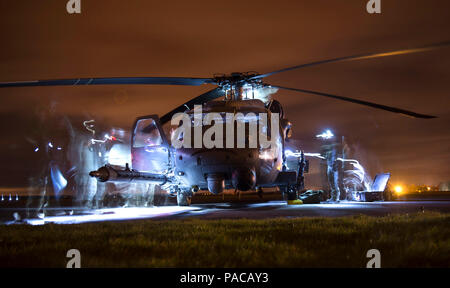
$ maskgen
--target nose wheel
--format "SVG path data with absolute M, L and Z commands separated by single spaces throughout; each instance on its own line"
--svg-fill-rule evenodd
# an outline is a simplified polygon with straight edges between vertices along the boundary
M 192 197 L 191 193 L 183 191 L 178 191 L 177 194 L 177 205 L 180 206 L 189 206 L 191 205 L 191 201 Z

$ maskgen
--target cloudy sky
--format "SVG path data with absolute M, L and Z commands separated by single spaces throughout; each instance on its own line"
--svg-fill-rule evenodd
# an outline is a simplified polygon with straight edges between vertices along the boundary
M 12 81 L 61 78 L 147 76 L 179 76 L 208 77 L 215 73 L 228 73 L 236 71 L 256 71 L 263 73 L 289 66 L 325 59 L 362 53 L 390 51 L 450 40 L 450 3 L 446 0 L 382 0 L 382 14 L 374 15 L 367 14 L 365 0 L 189 1 L 147 1 L 81 0 L 82 14 L 70 15 L 66 12 L 66 0 L 37 1 L 31 0 L 0 0 L 0 30 L 2 37 L 0 49 L 0 81 Z M 314 153 L 320 145 L 313 137 L 327 127 L 345 136 L 361 162 L 366 165 L 372 175 L 379 172 L 392 172 L 392 182 L 436 184 L 450 179 L 450 109 L 449 105 L 450 61 L 450 47 L 430 52 L 355 62 L 328 64 L 280 74 L 266 79 L 268 83 L 331 93 L 399 107 L 440 117 L 432 120 L 414 119 L 383 111 L 320 97 L 284 91 L 279 92 L 274 96 L 285 105 L 286 114 L 294 126 L 295 144 Z M 34 162 L 28 155 L 27 133 L 33 134 L 36 113 L 51 106 L 60 115 L 71 117 L 74 126 L 81 127 L 81 120 L 95 117 L 112 126 L 129 128 L 137 115 L 163 114 L 175 106 L 213 87 L 206 85 L 197 87 L 139 86 L 105 86 L 5 88 L 0 90 L 1 168 L 0 185 L 19 185 L 10 179 L 19 179 Z

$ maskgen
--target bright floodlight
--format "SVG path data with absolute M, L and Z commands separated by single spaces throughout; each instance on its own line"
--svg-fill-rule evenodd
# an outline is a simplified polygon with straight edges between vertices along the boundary
M 403 191 L 403 187 L 400 185 L 398 185 L 394 187 L 394 189 L 397 194 L 401 194 Z
M 330 131 L 332 130 L 327 129 L 329 130 L 327 130 L 321 134 L 315 136 L 318 138 L 326 139 L 330 139 L 334 137 L 334 134 Z

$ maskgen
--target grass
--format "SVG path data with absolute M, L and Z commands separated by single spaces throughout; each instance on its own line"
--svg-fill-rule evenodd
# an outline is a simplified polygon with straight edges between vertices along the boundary
M 337 218 L 310 218 L 255 220 L 202 220 L 194 219 L 163 221 L 145 220 L 125 222 L 110 222 L 73 225 L 58 225 L 52 224 L 41 226 L 15 225 L 0 227 L 0 267 L 65 267 L 67 261 L 66 254 L 69 249 L 76 248 L 81 252 L 81 267 L 365 267 L 368 260 L 365 253 L 373 247 L 381 251 L 381 267 L 450 267 L 450 214 L 422 213 L 412 215 L 397 215 L 382 217 L 361 216 Z

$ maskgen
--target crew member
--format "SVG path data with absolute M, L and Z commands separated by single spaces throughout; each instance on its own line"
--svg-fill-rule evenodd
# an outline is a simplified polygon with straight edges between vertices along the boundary
M 326 170 L 327 178 L 330 189 L 330 198 L 326 201 L 331 202 L 339 202 L 341 195 L 340 183 L 341 181 L 340 177 L 340 173 L 341 162 L 337 159 L 343 156 L 342 147 L 342 143 L 336 141 L 334 134 L 330 130 L 326 130 L 325 132 L 316 136 L 323 141 L 321 148 L 321 155 L 326 162 Z

